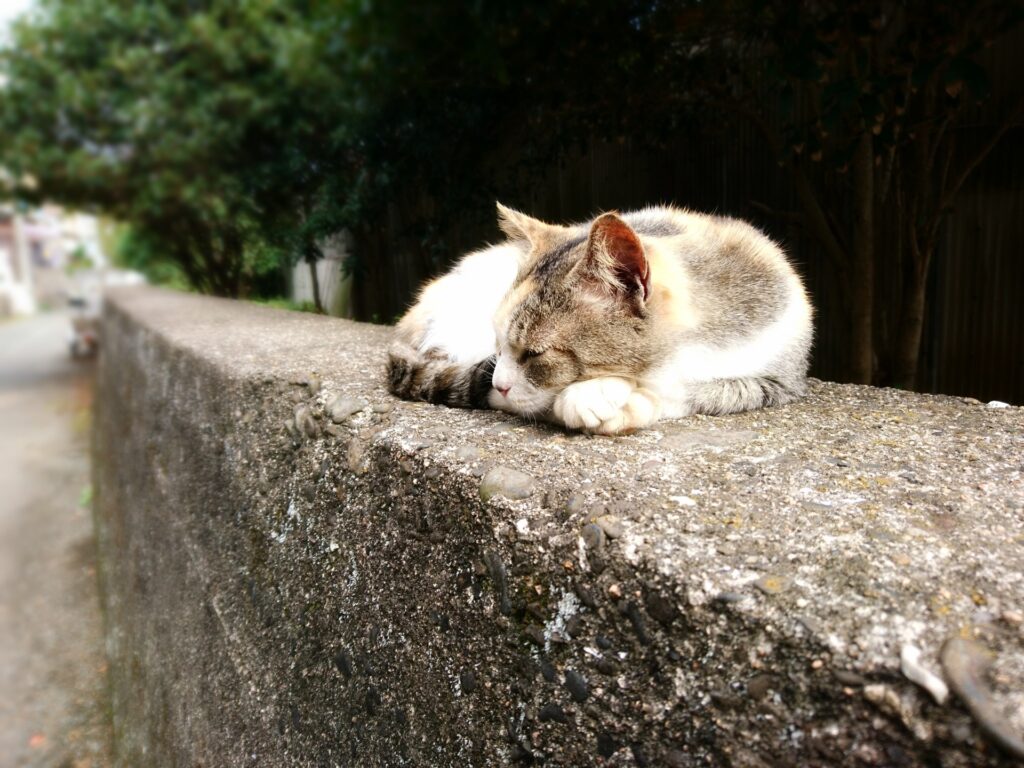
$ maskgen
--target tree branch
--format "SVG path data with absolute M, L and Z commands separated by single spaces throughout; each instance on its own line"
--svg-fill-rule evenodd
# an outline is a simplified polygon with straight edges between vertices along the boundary
M 791 223 L 803 226 L 805 225 L 804 214 L 798 211 L 786 211 L 773 208 L 764 203 L 754 200 L 748 201 L 752 207 L 769 215 Z
M 952 113 L 947 113 L 941 124 L 940 124 L 935 136 L 930 153 L 929 160 L 930 163 L 934 163 L 937 157 L 937 154 L 946 130 L 951 122 L 952 120 Z
M 946 145 L 939 172 L 939 181 L 937 187 L 941 197 L 942 191 L 946 186 L 956 147 L 955 135 L 949 137 L 949 139 Z M 939 209 L 933 213 L 936 217 L 941 217 L 942 213 L 942 208 L 940 204 Z
M 827 218 L 817 198 L 809 179 L 795 163 L 790 161 L 789 165 L 797 193 L 805 210 L 808 224 L 815 237 L 819 240 L 829 258 L 837 265 L 845 265 L 847 261 L 847 253 L 840 243 Z
M 837 238 L 818 200 L 810 181 L 797 164 L 790 159 L 786 150 L 778 136 L 763 116 L 749 105 L 732 101 L 718 102 L 723 107 L 749 119 L 757 130 L 761 133 L 773 154 L 790 170 L 798 196 L 805 213 L 804 218 L 806 224 L 825 250 L 827 256 L 838 266 L 846 265 L 848 255 Z
M 1024 97 L 1019 97 L 1015 105 L 1000 124 L 986 143 L 965 166 L 949 188 L 943 191 L 940 201 L 939 212 L 946 210 L 951 206 L 953 200 L 960 190 L 966 180 L 977 168 L 980 164 L 992 151 L 1004 135 L 1024 112 Z
M 880 202 L 884 204 L 887 200 L 895 167 L 897 155 L 896 149 L 899 136 L 899 126 L 897 125 L 894 130 L 895 130 L 893 143 L 889 146 L 879 186 L 878 195 Z

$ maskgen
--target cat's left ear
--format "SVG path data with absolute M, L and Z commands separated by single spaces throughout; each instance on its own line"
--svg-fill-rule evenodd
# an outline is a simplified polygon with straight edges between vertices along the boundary
M 501 230 L 513 241 L 519 241 L 534 242 L 542 236 L 548 225 L 521 212 L 497 202 L 498 223 Z
M 541 250 L 553 241 L 565 234 L 566 228 L 556 225 L 549 224 L 519 211 L 508 207 L 499 202 L 496 203 L 499 227 L 511 241 L 525 243 L 535 250 Z
M 606 213 L 597 218 L 591 226 L 587 247 L 587 263 L 590 271 L 610 287 L 631 299 L 647 300 L 650 293 L 650 272 L 649 263 L 639 237 L 626 222 L 614 213 Z

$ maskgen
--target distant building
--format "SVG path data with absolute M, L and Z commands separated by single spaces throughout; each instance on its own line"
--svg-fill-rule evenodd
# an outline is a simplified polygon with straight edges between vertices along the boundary
M 25 236 L 25 229 L 23 217 L 11 209 L 0 208 L 0 317 L 33 313 L 36 308 L 29 251 Z
M 103 268 L 107 261 L 99 245 L 98 224 L 95 217 L 66 211 L 55 206 L 46 206 L 24 213 L 9 207 L 0 207 L 0 316 L 30 314 L 39 307 L 60 306 L 72 291 L 73 273 L 77 270 Z
M 352 318 L 351 295 L 352 278 L 345 273 L 344 264 L 350 249 L 347 233 L 343 233 L 321 243 L 322 258 L 316 262 L 317 281 L 321 302 L 327 315 Z M 292 301 L 305 304 L 315 304 L 313 279 L 309 262 L 300 259 L 292 268 L 289 278 L 290 288 L 289 293 Z

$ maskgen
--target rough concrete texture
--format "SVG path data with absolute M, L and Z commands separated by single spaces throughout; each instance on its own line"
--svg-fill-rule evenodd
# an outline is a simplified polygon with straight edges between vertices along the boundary
M 1012 765 L 1014 760 L 987 732 L 1024 733 L 1024 408 L 993 408 L 961 399 L 815 382 L 807 399 L 791 406 L 729 417 L 687 419 L 624 438 L 587 437 L 489 412 L 470 412 L 396 401 L 382 387 L 382 360 L 389 329 L 147 289 L 116 293 L 105 307 L 96 446 L 96 481 L 118 753 L 123 765 L 559 766 Z M 927 681 L 976 670 L 980 648 L 995 662 L 984 677 L 962 686 L 983 723 L 956 697 L 939 704 L 901 671 L 900 654 L 906 645 L 919 647 Z M 948 645 L 944 672 L 939 651 L 950 637 L 975 641 Z

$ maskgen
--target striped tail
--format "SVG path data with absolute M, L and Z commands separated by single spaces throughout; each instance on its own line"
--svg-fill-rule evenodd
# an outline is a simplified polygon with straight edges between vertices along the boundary
M 797 399 L 803 395 L 806 389 L 805 381 L 801 378 L 790 381 L 784 381 L 771 377 L 748 377 L 744 378 L 716 380 L 704 383 L 686 385 L 686 394 L 690 407 L 689 412 L 713 415 L 722 415 L 784 404 Z
M 423 352 L 401 341 L 395 341 L 389 349 L 387 368 L 388 390 L 402 399 L 417 400 L 456 407 L 477 408 L 488 408 L 487 399 L 492 386 L 492 378 L 495 362 L 494 355 L 474 364 L 460 364 L 453 362 L 442 350 L 434 349 Z

